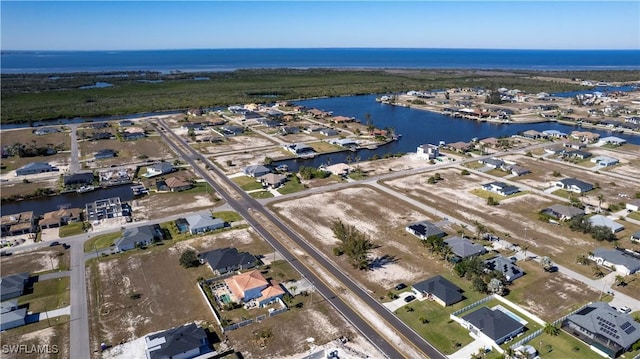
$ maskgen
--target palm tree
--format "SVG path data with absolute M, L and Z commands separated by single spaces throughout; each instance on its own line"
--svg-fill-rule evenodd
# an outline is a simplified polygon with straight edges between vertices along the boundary
M 559 334 L 559 330 L 557 327 L 550 323 L 548 323 L 544 328 L 544 333 L 552 336 L 556 336 Z
M 621 275 L 616 275 L 615 278 L 615 282 L 616 286 L 623 286 L 627 283 L 625 283 L 625 278 Z
M 598 212 L 600 213 L 602 211 L 601 206 L 602 202 L 604 198 L 603 194 L 598 194 L 597 198 L 598 200 Z
M 478 240 L 480 239 L 482 234 L 486 229 L 486 227 L 482 224 L 476 220 L 476 221 L 473 223 L 476 228 L 476 239 Z
M 604 277 L 604 272 L 596 265 L 594 265 L 593 269 L 593 273 L 595 277 L 600 278 Z
M 527 257 L 527 254 L 528 246 L 526 245 L 522 246 L 521 248 L 523 252 L 525 257 Z

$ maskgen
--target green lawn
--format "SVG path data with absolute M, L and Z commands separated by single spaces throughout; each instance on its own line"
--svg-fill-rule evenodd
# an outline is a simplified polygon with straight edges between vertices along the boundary
M 552 336 L 544 333 L 527 343 L 528 344 L 534 346 L 539 352 L 539 356 L 542 358 L 554 358 L 561 359 L 570 358 L 593 359 L 601 359 L 602 357 L 592 350 L 586 345 L 574 337 L 563 331 L 562 330 L 558 336 Z
M 355 170 L 357 171 L 351 172 L 348 176 L 348 177 L 354 180 L 361 180 L 367 178 L 367 176 L 365 172 Z
M 88 240 L 84 244 L 84 251 L 89 252 L 103 249 L 112 246 L 115 240 L 121 236 L 121 232 L 116 232 L 95 236 Z
M 214 218 L 219 218 L 228 223 L 244 220 L 242 219 L 244 218 L 237 213 L 233 211 L 220 211 L 218 212 L 213 212 L 212 214 Z
M 23 305 L 28 303 L 28 310 L 35 313 L 42 312 L 68 306 L 70 302 L 70 277 L 65 277 L 37 282 L 33 284 L 33 292 L 19 297 L 19 305 Z
M 179 193 L 214 193 L 213 189 L 211 187 L 208 183 L 204 182 L 196 182 L 193 187 L 187 190 L 182 191 Z
M 260 191 L 258 192 L 254 192 L 250 193 L 250 196 L 257 199 L 270 198 L 274 197 L 272 193 L 267 191 Z
M 636 211 L 637 212 L 632 212 L 627 214 L 627 218 L 628 217 L 632 219 L 639 220 L 640 222 L 640 212 Z
M 321 142 L 315 142 L 307 144 L 312 147 L 316 152 L 320 153 L 324 153 L 340 151 L 344 151 L 345 149 L 344 147 L 332 144 L 324 141 L 319 141 Z
M 289 263 L 283 260 L 276 260 L 269 265 L 269 275 L 273 276 L 273 278 L 281 282 L 285 282 L 291 280 L 300 280 L 301 276 Z
M 485 165 L 476 161 L 471 161 L 473 162 L 468 162 L 464 164 L 464 168 L 465 167 L 472 169 L 479 169 L 485 167 Z
M 84 233 L 84 227 L 82 222 L 78 222 L 76 223 L 71 223 L 67 225 L 63 226 L 59 228 L 59 237 L 62 238 L 76 235 Z
M 291 175 L 293 176 L 289 176 L 288 181 L 280 188 L 277 191 L 283 195 L 297 192 L 301 191 L 305 189 L 305 185 L 301 184 L 299 178 L 295 175 Z
M 487 199 L 489 197 L 493 197 L 495 201 L 499 201 L 508 198 L 499 194 L 482 189 L 475 189 L 469 192 L 483 199 Z
M 567 191 L 563 189 L 559 189 L 551 193 L 554 195 L 569 199 L 573 194 L 572 192 Z
M 511 173 L 503 171 L 499 169 L 493 169 L 487 172 L 486 173 L 486 174 L 499 177 L 503 177 L 506 176 Z
M 232 178 L 232 181 L 240 186 L 242 190 L 247 191 L 255 190 L 264 188 L 260 182 L 259 182 L 254 178 L 247 176 L 240 176 L 242 177 L 238 177 Z

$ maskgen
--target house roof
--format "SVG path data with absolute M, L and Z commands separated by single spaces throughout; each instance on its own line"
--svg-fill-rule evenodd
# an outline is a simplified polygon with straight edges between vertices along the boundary
M 434 235 L 441 237 L 447 234 L 441 229 L 439 227 L 428 221 L 423 221 L 411 224 L 407 227 L 419 235 L 427 237 Z
M 417 283 L 412 286 L 415 290 L 423 293 L 430 294 L 438 298 L 446 304 L 444 305 L 450 305 L 458 302 L 463 299 L 461 292 L 463 291 L 454 284 L 443 277 L 439 275 L 431 278 Z
M 235 248 L 231 248 L 227 247 L 227 248 L 218 249 L 200 254 L 205 259 L 213 270 L 217 270 L 234 266 L 240 266 L 238 265 L 253 263 L 257 260 L 256 257 L 246 252 L 240 252 Z
M 269 281 L 270 285 L 265 288 L 261 293 L 262 295 L 258 299 L 259 303 L 275 297 L 280 296 L 285 294 L 285 292 L 277 281 L 273 280 Z
M 485 248 L 466 239 L 457 236 L 445 240 L 444 242 L 450 247 L 453 253 L 460 257 L 464 258 L 472 256 L 481 254 L 486 252 Z
M 600 139 L 600 142 L 604 142 L 605 143 L 609 142 L 614 143 L 625 143 L 626 141 L 627 140 L 618 137 L 612 136 L 607 136 L 609 137 L 604 137 Z
M 561 204 L 555 204 L 551 206 L 550 206 L 545 209 L 553 212 L 565 217 L 572 217 L 584 214 L 584 211 L 581 209 L 576 207 L 563 205 Z
M 611 163 L 615 163 L 619 162 L 619 160 L 613 157 L 607 156 L 597 156 L 591 159 L 592 162 L 600 162 Z
M 218 218 L 213 218 L 209 212 L 203 212 L 195 214 L 188 216 L 186 216 L 185 219 L 188 223 L 191 230 L 201 228 L 207 228 L 207 227 L 223 225 L 224 221 Z
M 515 165 L 511 165 L 510 167 L 509 165 L 509 170 L 519 175 L 521 175 L 526 174 L 531 172 L 529 169 L 521 166 Z
M 197 327 L 195 323 L 191 323 L 183 326 L 170 329 L 166 331 L 147 336 L 146 340 L 147 344 L 148 357 L 152 359 L 171 358 L 194 349 L 203 346 L 208 346 L 208 341 L 206 332 L 202 328 Z
M 640 207 L 640 199 L 633 199 L 635 200 L 631 200 L 626 203 L 628 204 Z
M 558 181 L 559 182 L 563 184 L 565 186 L 574 186 L 578 187 L 581 191 L 585 192 L 593 189 L 593 185 L 590 184 L 586 182 L 573 178 L 566 178 Z
M 78 173 L 65 176 L 64 175 L 63 181 L 65 185 L 74 184 L 85 184 L 92 183 L 94 180 L 94 176 L 92 172 L 89 172 L 85 173 Z
M 607 217 L 600 215 L 594 215 L 588 219 L 590 223 L 594 226 L 604 226 L 610 228 L 612 231 L 617 232 L 624 229 L 624 226 Z
M 135 246 L 136 243 L 147 242 L 151 241 L 158 235 L 157 232 L 160 228 L 159 225 L 146 225 L 125 229 L 122 235 L 114 244 L 118 247 L 129 244 Z
M 97 151 L 94 155 L 94 156 L 115 155 L 116 153 L 116 151 L 112 149 L 103 149 L 99 151 Z
M 518 192 L 520 191 L 518 187 L 506 184 L 507 183 L 495 181 L 497 182 L 491 182 L 483 185 L 483 187 L 487 187 L 489 188 L 494 187 L 502 191 L 507 193 Z
M 502 160 L 494 158 L 489 158 L 481 160 L 481 164 L 482 163 L 495 166 L 495 167 L 499 167 L 503 165 L 505 163 Z
M 17 170 L 49 170 L 53 168 L 55 168 L 48 163 L 44 162 L 32 162 L 21 167 Z
M 247 272 L 225 279 L 225 281 L 237 299 L 244 298 L 244 293 L 249 290 L 268 286 L 269 283 L 267 281 L 258 270 L 252 270 L 254 271 Z
M 0 292 L 5 293 L 10 293 L 23 290 L 25 284 L 30 276 L 28 272 L 22 272 L 24 273 L 19 273 L 5 276 L 0 278 Z
M 165 184 L 170 188 L 176 188 L 180 187 L 189 186 L 191 183 L 187 181 L 180 177 L 177 177 L 173 176 L 175 177 L 170 177 L 165 180 Z
M 27 309 L 28 308 L 21 308 L 15 310 L 4 313 L 0 316 L 0 323 L 4 324 L 5 323 L 9 323 L 13 322 L 17 320 L 22 320 L 26 317 Z
M 512 262 L 511 260 L 506 258 L 502 256 L 496 256 L 485 261 L 485 268 L 490 271 L 496 270 L 502 272 L 508 280 L 516 279 L 524 274 L 523 270 Z
M 0 302 L 0 313 L 4 314 L 14 310 L 18 307 L 18 303 L 19 301 L 17 297 L 11 299 Z
M 501 311 L 499 310 L 492 310 L 486 307 L 482 307 L 475 311 L 462 317 L 462 319 L 467 321 L 477 328 L 494 341 L 502 338 L 520 328 L 524 328 L 522 324 Z
M 277 184 L 278 184 L 286 180 L 287 176 L 282 174 L 279 174 L 269 173 L 265 175 L 260 177 L 260 179 L 270 185 Z
M 267 167 L 262 165 L 250 165 L 245 168 L 244 171 L 245 174 L 253 176 L 261 174 L 270 173 L 271 171 L 272 170 Z
M 158 162 L 148 166 L 148 168 L 153 170 L 156 172 L 166 173 L 171 172 L 174 170 L 174 166 L 170 163 L 166 162 Z
M 62 218 L 67 217 L 74 218 L 78 218 L 82 212 L 82 209 L 78 208 L 69 208 L 67 209 L 60 209 L 55 211 L 47 212 L 43 214 L 43 218 L 38 221 L 39 225 L 47 225 L 59 223 Z
M 351 171 L 351 167 L 345 163 L 338 163 L 325 167 L 325 170 L 335 174 L 339 174 Z
M 594 302 L 577 312 L 569 316 L 567 320 L 572 322 L 592 333 L 598 334 L 618 344 L 624 348 L 628 348 L 640 339 L 640 324 L 635 321 L 631 315 L 618 312 L 606 303 L 602 302 Z
M 597 258 L 601 258 L 610 263 L 617 266 L 623 266 L 629 269 L 631 273 L 633 273 L 640 270 L 640 255 L 634 255 L 630 252 L 620 249 L 612 249 L 600 247 L 593 250 L 593 257 Z

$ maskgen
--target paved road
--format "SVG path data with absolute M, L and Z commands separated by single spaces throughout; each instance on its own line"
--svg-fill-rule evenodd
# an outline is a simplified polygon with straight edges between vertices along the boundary
M 349 278 L 338 268 L 333 265 L 306 242 L 267 211 L 254 199 L 241 190 L 214 165 L 201 155 L 189 147 L 184 140 L 174 135 L 162 120 L 158 122 L 165 130 L 161 132 L 166 142 L 173 146 L 175 151 L 185 160 L 191 164 L 196 172 L 209 182 L 214 189 L 261 235 L 295 268 L 305 277 L 309 279 L 323 297 L 331 304 L 359 331 L 375 346 L 383 353 L 390 358 L 398 358 L 404 356 L 394 346 L 339 297 L 313 272 L 304 265 L 284 246 L 271 235 L 262 224 L 255 220 L 250 211 L 256 211 L 265 217 L 299 245 L 305 252 L 311 256 L 343 284 L 382 317 L 395 327 L 396 331 L 401 333 L 430 358 L 446 358 L 440 352 L 407 326 Z M 223 181 L 239 195 L 238 200 L 224 190 L 209 173 L 202 171 L 196 159 L 208 164 L 210 169 Z M 170 139 L 167 134 L 172 134 Z
M 88 309 L 85 270 L 85 263 L 84 256 L 83 241 L 71 242 L 71 281 L 70 285 L 71 309 L 70 336 L 70 357 L 74 359 L 90 358 L 89 330 L 88 317 Z
M 56 272 L 43 274 L 38 276 L 38 281 L 48 280 L 52 279 L 56 279 L 69 276 L 71 275 L 71 271 L 59 271 L 61 272 Z

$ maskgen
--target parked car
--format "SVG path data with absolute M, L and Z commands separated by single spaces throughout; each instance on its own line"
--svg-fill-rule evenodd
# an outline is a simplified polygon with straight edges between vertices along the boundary
M 410 295 L 406 297 L 405 296 L 404 301 L 408 303 L 416 299 L 416 297 L 412 295 Z
M 622 313 L 627 314 L 631 312 L 631 309 L 630 308 L 626 306 L 623 306 L 618 309 L 618 312 Z
M 395 290 L 401 290 L 406 288 L 407 287 L 406 284 L 402 283 L 399 283 L 399 284 L 395 286 Z
M 63 243 L 63 248 L 65 249 L 69 249 L 71 246 L 69 244 L 65 243 Z
M 55 246 L 60 245 L 60 242 L 58 241 L 55 241 L 51 242 L 49 246 L 51 247 Z

